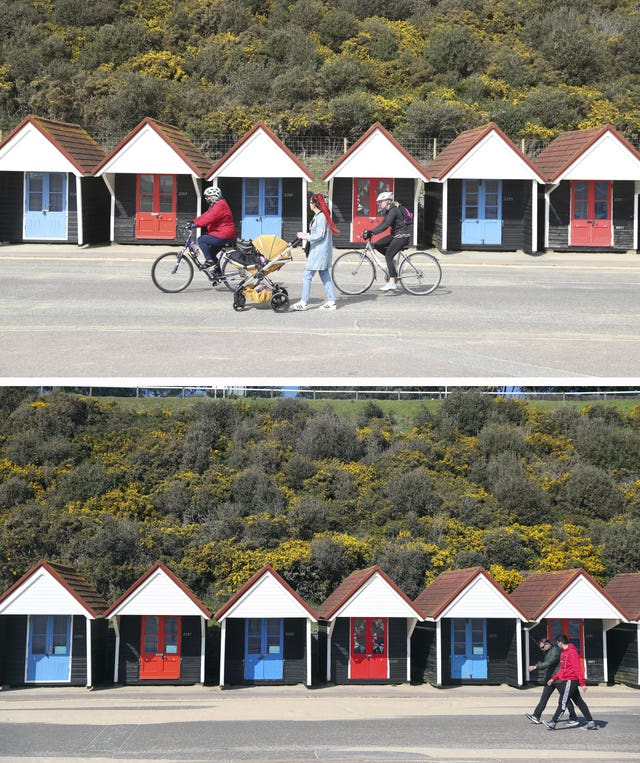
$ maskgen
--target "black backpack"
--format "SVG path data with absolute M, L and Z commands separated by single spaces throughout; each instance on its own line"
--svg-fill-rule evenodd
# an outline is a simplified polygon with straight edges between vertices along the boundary
M 407 208 L 403 204 L 398 203 L 397 205 L 401 215 L 403 226 L 410 226 L 413 222 L 413 213 Z

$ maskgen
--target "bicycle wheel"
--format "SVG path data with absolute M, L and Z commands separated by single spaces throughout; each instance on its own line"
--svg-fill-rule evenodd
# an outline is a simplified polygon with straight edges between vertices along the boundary
M 151 274 L 154 285 L 161 291 L 169 293 L 177 293 L 187 288 L 193 279 L 194 269 L 190 259 L 182 254 L 182 252 L 168 252 L 159 256 L 154 262 L 151 269 Z
M 407 292 L 416 295 L 427 295 L 436 290 L 440 283 L 442 275 L 440 264 L 435 256 L 423 251 L 418 251 L 403 258 L 400 264 L 398 276 L 402 286 Z
M 240 266 L 239 267 L 229 260 L 228 256 L 222 256 L 221 268 L 223 276 L 222 283 L 231 291 L 235 291 L 239 284 L 247 275 Z
M 350 251 L 339 256 L 334 262 L 332 268 L 332 279 L 339 291 L 348 295 L 358 295 L 369 289 L 374 280 L 375 270 L 374 264 L 365 251 Z

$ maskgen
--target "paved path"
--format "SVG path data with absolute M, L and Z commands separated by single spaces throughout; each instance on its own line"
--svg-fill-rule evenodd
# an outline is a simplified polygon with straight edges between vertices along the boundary
M 312 761 L 392 763 L 407 761 L 640 761 L 640 693 L 626 687 L 590 686 L 586 697 L 599 727 L 594 733 L 578 727 L 551 732 L 529 723 L 523 715 L 535 705 L 540 691 L 538 687 L 521 691 L 507 687 L 460 687 L 441 691 L 430 686 L 342 686 L 308 690 L 303 687 L 260 687 L 225 690 L 209 687 L 125 687 L 101 690 L 34 688 L 0 692 L 0 758 L 19 761 L 105 760 L 152 761 Z
M 0 377 L 29 380 L 46 378 L 81 379 L 209 380 L 276 383 L 294 380 L 300 384 L 320 380 L 365 384 L 403 379 L 403 383 L 463 379 L 481 383 L 514 378 L 545 381 L 637 378 L 640 365 L 640 333 L 638 329 L 638 296 L 640 292 L 640 256 L 627 254 L 601 255 L 552 254 L 536 257 L 515 253 L 462 253 L 440 256 L 444 274 L 441 289 L 428 297 L 381 293 L 375 289 L 359 297 L 340 297 L 338 312 L 275 313 L 262 305 L 236 314 L 230 293 L 223 287 L 212 289 L 201 276 L 183 294 L 162 294 L 152 286 L 149 271 L 158 247 L 115 247 L 91 249 L 27 245 L 0 247 Z M 278 277 L 297 299 L 304 262 L 298 252 L 295 260 L 280 271 Z M 324 299 L 319 280 L 311 295 L 315 307 Z

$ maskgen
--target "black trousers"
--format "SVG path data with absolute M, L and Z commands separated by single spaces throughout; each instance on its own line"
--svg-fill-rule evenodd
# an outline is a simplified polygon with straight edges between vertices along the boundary
M 395 236 L 389 235 L 380 239 L 373 244 L 375 248 L 385 256 L 388 271 L 390 277 L 395 279 L 397 276 L 397 271 L 394 262 L 394 258 L 400 250 L 408 246 L 410 239 L 410 235 L 397 235 Z
M 558 705 L 552 719 L 556 723 L 564 711 L 568 706 L 569 699 L 578 707 L 586 720 L 591 722 L 592 716 L 588 707 L 582 697 L 579 690 L 579 682 L 576 680 L 568 681 L 556 681 L 553 685 L 558 689 L 560 696 Z
M 541 719 L 541 717 L 551 696 L 557 687 L 554 684 L 550 686 L 545 683 L 540 699 L 532 714 Z M 576 710 L 570 698 L 567 702 L 567 708 L 569 712 L 569 718 L 573 720 L 576 718 Z

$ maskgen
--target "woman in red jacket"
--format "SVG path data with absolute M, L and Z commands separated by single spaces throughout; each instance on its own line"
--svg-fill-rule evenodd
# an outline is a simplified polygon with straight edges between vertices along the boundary
M 548 685 L 555 685 L 558 690 L 560 697 L 557 708 L 551 720 L 544 722 L 549 730 L 554 730 L 559 719 L 566 709 L 568 700 L 571 699 L 580 710 L 587 722 L 585 728 L 591 730 L 598 729 L 585 702 L 581 697 L 579 687 L 586 693 L 587 688 L 581 661 L 575 645 L 571 643 L 566 635 L 562 634 L 557 637 L 557 644 L 561 651 L 560 661 L 557 672 L 548 680 Z
M 209 208 L 201 215 L 193 220 L 194 225 L 203 229 L 204 233 L 198 238 L 198 244 L 205 258 L 205 267 L 214 266 L 214 274 L 221 275 L 217 254 L 225 244 L 235 243 L 236 235 L 236 230 L 231 211 L 219 188 L 215 187 L 208 187 L 204 192 L 205 200 L 210 204 Z

